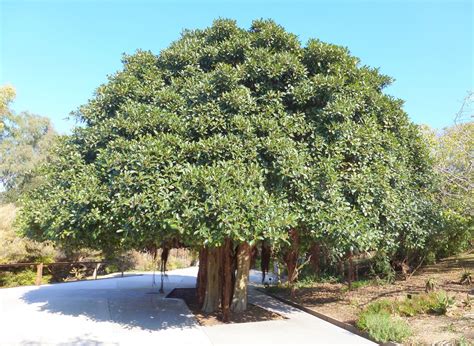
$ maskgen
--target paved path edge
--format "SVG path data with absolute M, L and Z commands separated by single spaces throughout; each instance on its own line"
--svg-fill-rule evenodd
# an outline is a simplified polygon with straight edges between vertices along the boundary
M 398 344 L 389 342 L 381 344 L 374 339 L 367 333 L 351 325 L 337 320 L 333 318 L 315 311 L 304 306 L 271 293 L 264 289 L 257 287 L 255 289 L 258 291 L 284 303 L 312 315 L 336 326 L 364 338 L 368 340 L 376 343 L 380 345 L 389 346 L 399 345 Z

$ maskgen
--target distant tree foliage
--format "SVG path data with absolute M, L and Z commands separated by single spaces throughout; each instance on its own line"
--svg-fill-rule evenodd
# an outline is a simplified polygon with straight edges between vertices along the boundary
M 474 237 L 474 171 L 473 167 L 474 139 L 474 108 L 474 95 L 471 91 L 466 97 L 460 110 L 456 115 L 454 124 L 438 133 L 434 130 L 426 126 L 422 126 L 422 131 L 430 147 L 438 182 L 438 190 L 436 197 L 443 210 L 443 226 L 437 236 L 433 238 L 433 243 L 429 246 L 429 250 L 435 251 L 438 257 L 451 255 L 469 248 Z
M 16 202 L 22 193 L 32 188 L 37 184 L 38 177 L 34 173 L 35 168 L 46 159 L 48 150 L 51 146 L 56 136 L 56 134 L 48 118 L 36 115 L 26 112 L 16 114 L 9 108 L 9 104 L 14 100 L 15 92 L 13 88 L 9 86 L 0 87 L 0 197 L 0 201 L 7 202 Z
M 303 47 L 297 37 L 270 20 L 255 20 L 249 30 L 240 29 L 233 20 L 217 20 L 210 28 L 184 31 L 181 38 L 158 55 L 143 51 L 123 58 L 124 68 L 97 89 L 95 96 L 76 113 L 85 126 L 75 129 L 72 135 L 62 138 L 50 162 L 43 167 L 44 181 L 24 201 L 21 217 L 22 231 L 36 238 L 104 249 L 124 249 L 177 244 L 209 250 L 209 258 L 226 260 L 228 251 L 237 255 L 237 275 L 248 276 L 249 247 L 263 241 L 278 246 L 288 259 L 313 242 L 322 242 L 341 258 L 358 251 L 383 250 L 401 257 L 414 257 L 437 227 L 439 216 L 434 206 L 432 168 L 428 150 L 417 128 L 402 109 L 403 102 L 382 92 L 392 79 L 363 64 L 345 48 L 312 39 Z M 205 294 L 217 294 L 211 278 L 215 278 L 212 260 Z M 233 298 L 244 299 L 238 291 L 246 285 L 245 277 L 237 277 Z M 210 312 L 220 300 L 207 297 L 204 306 Z M 233 302 L 236 310 L 244 308 L 246 303 Z M 222 254 L 214 253 L 212 249 L 225 249 Z M 225 274 L 222 287 L 228 287 Z

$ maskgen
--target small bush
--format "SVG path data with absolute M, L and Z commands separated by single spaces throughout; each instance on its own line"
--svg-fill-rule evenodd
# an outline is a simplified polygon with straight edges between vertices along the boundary
M 433 295 L 416 295 L 411 298 L 407 298 L 401 301 L 398 301 L 395 303 L 396 307 L 396 312 L 404 316 L 410 316 L 408 317 L 424 314 L 430 311 L 430 306 L 434 306 L 434 301 L 432 298 Z
M 434 304 L 430 307 L 430 311 L 439 314 L 446 314 L 446 313 L 450 307 L 454 305 L 454 298 L 450 297 L 443 291 L 438 291 L 436 295 L 436 300 Z
M 368 332 L 370 336 L 378 342 L 386 342 L 390 341 L 397 342 L 402 342 L 407 338 L 412 335 L 412 331 L 407 323 L 399 318 L 393 317 L 388 313 L 384 311 L 375 312 L 373 311 L 366 311 L 361 314 L 357 322 L 357 326 L 361 329 Z
M 470 271 L 464 270 L 461 276 L 460 283 L 460 284 L 467 285 L 471 285 L 473 281 L 472 278 L 472 273 Z
M 17 272 L 6 271 L 4 272 L 0 272 L 0 286 L 5 288 L 12 287 L 34 285 L 36 280 L 36 272 L 32 270 L 24 270 Z M 51 275 L 42 275 L 42 284 L 50 283 L 52 278 Z
M 426 293 L 431 292 L 435 290 L 437 286 L 437 283 L 435 279 L 433 278 L 429 278 L 426 282 L 425 287 L 425 291 Z

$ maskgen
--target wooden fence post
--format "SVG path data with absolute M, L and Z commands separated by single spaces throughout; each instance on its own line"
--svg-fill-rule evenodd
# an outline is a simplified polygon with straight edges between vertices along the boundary
M 35 285 L 40 286 L 42 281 L 43 269 L 43 263 L 41 263 L 37 265 L 37 272 Z
M 97 278 L 98 271 L 100 267 L 101 263 L 96 263 L 96 264 L 93 274 L 93 279 L 96 280 Z

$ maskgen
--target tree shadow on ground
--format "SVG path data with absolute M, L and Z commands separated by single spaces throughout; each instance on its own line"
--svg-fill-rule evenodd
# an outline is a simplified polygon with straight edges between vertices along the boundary
M 145 274 L 138 280 L 128 277 L 117 279 L 115 288 L 111 283 L 105 284 L 101 281 L 109 280 L 88 281 L 79 283 L 71 283 L 42 286 L 37 289 L 24 293 L 21 299 L 28 304 L 37 304 L 39 310 L 51 313 L 72 316 L 84 316 L 93 321 L 116 323 L 126 328 L 138 328 L 149 332 L 172 328 L 177 328 L 181 329 L 194 327 L 198 325 L 196 321 L 183 301 L 179 299 L 165 299 L 166 295 L 175 287 L 179 287 L 180 283 L 184 282 L 183 287 L 188 287 L 194 283 L 195 278 L 191 276 L 168 274 L 165 280 L 165 293 L 160 295 L 158 286 L 152 286 L 153 278 L 152 274 Z M 157 274 L 156 281 L 159 285 L 160 278 Z
M 105 343 L 94 338 L 90 337 L 87 335 L 83 337 L 78 337 L 70 339 L 65 342 L 58 343 L 57 345 L 60 346 L 100 346 L 104 345 L 111 346 L 117 346 L 120 344 L 118 343 L 111 343 L 109 342 Z M 32 340 L 25 340 L 20 343 L 20 345 L 25 346 L 40 346 L 44 345 L 44 343 Z

